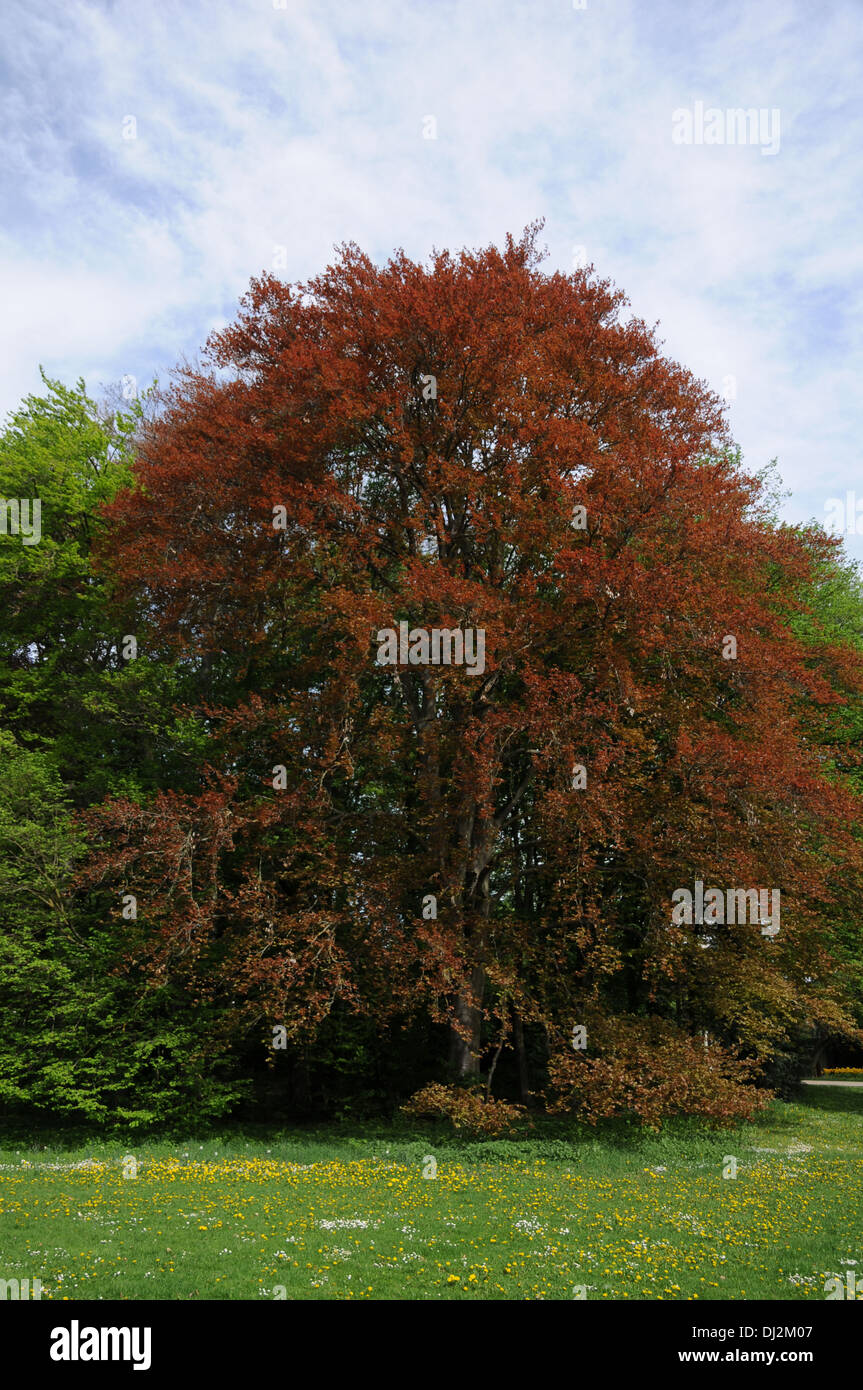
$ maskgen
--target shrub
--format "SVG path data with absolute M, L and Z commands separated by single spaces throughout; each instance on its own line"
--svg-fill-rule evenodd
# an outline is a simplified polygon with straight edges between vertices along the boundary
M 414 1094 L 408 1103 L 401 1107 L 403 1113 L 412 1117 L 422 1118 L 447 1119 L 455 1129 L 476 1136 L 495 1136 L 513 1133 L 522 1118 L 525 1107 L 485 1097 L 477 1090 L 434 1083 L 426 1086 Z
M 643 1125 L 659 1130 L 664 1119 L 675 1115 L 700 1116 L 715 1128 L 732 1127 L 765 1108 L 773 1092 L 752 1087 L 755 1066 L 714 1044 L 709 1048 L 662 1020 L 629 1018 L 614 1020 L 614 1034 L 599 1041 L 601 1055 L 590 1057 L 581 1052 L 561 1052 L 551 1058 L 549 1069 L 552 1094 L 551 1113 L 571 1113 L 592 1125 L 602 1118 L 627 1115 L 636 1117 Z

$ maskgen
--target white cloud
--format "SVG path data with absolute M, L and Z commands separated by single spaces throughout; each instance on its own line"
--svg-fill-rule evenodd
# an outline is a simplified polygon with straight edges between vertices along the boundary
M 11 187 L 0 264 L 4 308 L 2 409 L 38 385 L 37 362 L 66 377 L 162 376 L 233 310 L 250 277 L 272 264 L 274 244 L 287 245 L 289 279 L 321 270 L 336 243 L 353 239 L 378 260 L 400 245 L 418 259 L 436 247 L 486 244 L 544 214 L 552 264 L 569 270 L 575 244 L 629 294 L 635 314 L 659 325 L 667 350 L 718 389 L 727 373 L 738 381 L 730 419 L 751 466 L 759 467 L 775 454 L 796 499 L 788 515 L 822 514 L 826 497 L 857 482 L 860 427 L 858 343 L 863 253 L 857 233 L 861 138 L 858 59 L 863 14 L 855 3 L 821 9 L 782 0 L 691 13 L 679 4 L 591 0 L 582 12 L 561 0 L 471 0 L 471 4 L 290 0 L 283 11 L 264 0 L 138 6 L 119 1 L 43 11 L 21 4 L 6 33 L 7 79 L 1 106 Z M 782 144 L 774 157 L 752 147 L 678 146 L 671 141 L 672 112 L 700 100 L 707 106 L 780 108 Z M 426 115 L 437 118 L 437 140 L 421 138 Z M 123 118 L 136 117 L 137 140 L 123 140 Z

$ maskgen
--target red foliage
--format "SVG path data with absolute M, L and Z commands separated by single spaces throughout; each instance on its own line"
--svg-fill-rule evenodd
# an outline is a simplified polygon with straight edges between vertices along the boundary
M 610 1035 L 600 1057 L 591 1057 L 586 1052 L 562 1051 L 553 1056 L 550 1066 L 552 1113 L 569 1112 L 594 1125 L 600 1118 L 635 1116 L 647 1127 L 659 1129 L 663 1120 L 676 1115 L 698 1116 L 716 1128 L 733 1127 L 765 1107 L 772 1093 L 748 1086 L 757 1070 L 752 1063 L 734 1056 L 715 1044 L 706 1048 L 701 1039 L 688 1036 L 663 1020 L 616 1018 L 608 1031 Z
M 589 273 L 542 274 L 532 229 L 501 251 L 437 255 L 426 269 L 399 255 L 379 269 L 354 247 L 305 288 L 256 279 L 236 323 L 209 343 L 210 372 L 185 371 L 143 445 L 136 489 L 116 499 L 106 563 L 140 606 L 144 650 L 181 659 L 196 680 L 210 741 L 200 797 L 105 811 L 111 841 L 93 871 L 139 885 L 142 951 L 155 974 L 175 971 L 234 1000 L 241 1013 L 310 1031 L 338 998 L 381 1018 L 420 1007 L 453 1027 L 453 1061 L 464 1074 L 479 1065 L 481 1024 L 509 1046 L 511 1015 L 563 1031 L 590 1010 L 670 1016 L 685 1033 L 704 1026 L 765 1056 L 801 1020 L 851 1027 L 832 968 L 829 909 L 837 872 L 859 875 L 859 851 L 849 828 L 858 804 L 826 771 L 805 735 L 805 710 L 838 698 L 790 630 L 798 589 L 831 542 L 775 526 L 728 443 L 719 400 L 661 352 L 644 323 L 623 317 L 624 297 Z M 694 880 L 782 889 L 782 934 L 770 942 L 750 927 L 726 928 L 708 951 L 697 929 L 670 927 L 670 893 Z M 486 630 L 486 668 L 375 665 L 377 630 L 409 624 Z M 633 1092 L 625 1064 L 566 1057 L 555 1073 L 565 1083 L 571 1065 L 595 1115 L 607 1102 L 657 1110 Z M 654 1065 L 658 1111 L 671 1103 L 661 1068 L 679 1085 L 685 1054 L 668 1033 Z M 732 1111 L 731 1075 L 700 1058 L 698 1076 L 719 1086 L 718 1114 Z M 842 658 L 843 681 L 859 690 L 860 665 Z M 685 1103 L 711 1109 L 694 1078 Z M 587 788 L 572 790 L 573 764 L 587 768 Z M 724 635 L 737 636 L 737 659 L 722 659 Z M 420 915 L 425 894 L 436 895 L 437 917 Z M 286 767 L 286 788 L 272 789 L 273 766 Z M 586 507 L 586 529 L 572 527 L 574 505 Z
M 401 1107 L 403 1113 L 412 1117 L 448 1120 L 456 1131 L 462 1130 L 471 1135 L 494 1137 L 512 1134 L 524 1120 L 524 1107 L 485 1097 L 476 1091 L 458 1086 L 447 1086 L 435 1083 L 426 1086 L 416 1093 L 407 1104 Z

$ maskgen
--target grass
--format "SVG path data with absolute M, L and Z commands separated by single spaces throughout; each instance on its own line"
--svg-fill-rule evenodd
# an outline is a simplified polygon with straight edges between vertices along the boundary
M 571 1299 L 582 1286 L 588 1299 L 823 1300 L 825 1279 L 856 1263 L 863 1275 L 863 1091 L 824 1089 L 791 1104 L 775 1102 L 757 1124 L 717 1135 L 684 1121 L 653 1137 L 617 1125 L 599 1134 L 557 1121 L 539 1122 L 532 1137 L 510 1141 L 464 1141 L 430 1125 L 353 1126 L 353 1131 L 247 1132 L 170 1142 L 17 1145 L 0 1149 L 0 1278 L 41 1278 L 44 1299 Z M 126 1153 L 138 1160 L 137 1178 L 121 1175 Z M 731 1157 L 737 1161 L 736 1179 L 721 1176 Z

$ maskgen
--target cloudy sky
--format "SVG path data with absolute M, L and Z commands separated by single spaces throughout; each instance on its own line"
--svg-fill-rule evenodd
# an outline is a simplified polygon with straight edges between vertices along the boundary
M 626 292 L 633 312 L 658 328 L 668 352 L 729 398 L 731 425 L 752 470 L 778 457 L 790 519 L 825 518 L 827 498 L 856 490 L 863 505 L 861 374 L 863 263 L 860 206 L 863 142 L 863 3 L 859 0 L 715 0 L 361 0 L 97 0 L 44 5 L 6 0 L 2 57 L 3 217 L 0 233 L 0 412 L 39 386 L 38 365 L 68 381 L 83 375 L 91 391 L 129 374 L 143 385 L 198 349 L 211 329 L 230 320 L 250 276 L 283 264 L 286 279 L 304 279 L 331 261 L 334 246 L 351 239 L 379 261 L 399 246 L 420 260 L 434 247 L 486 246 L 544 216 L 549 269 L 589 262 Z M 760 112 L 758 130 L 734 123 L 737 109 Z M 848 549 L 863 559 L 863 514 Z

